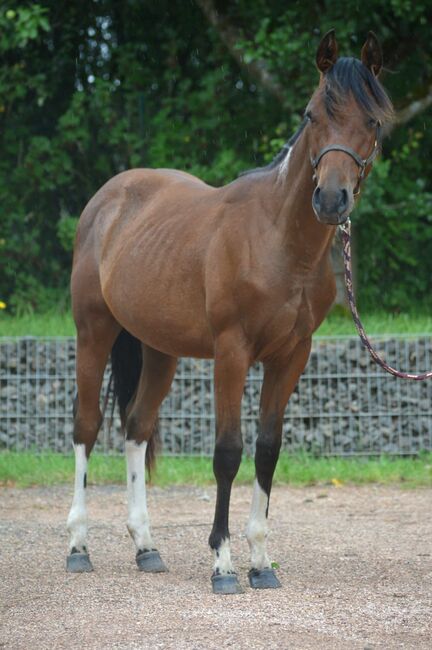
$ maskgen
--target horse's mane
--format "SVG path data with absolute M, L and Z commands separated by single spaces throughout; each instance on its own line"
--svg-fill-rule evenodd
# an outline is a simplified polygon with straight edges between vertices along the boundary
M 299 128 L 283 146 L 270 163 L 264 166 L 255 168 L 241 172 L 238 176 L 242 176 L 258 172 L 270 171 L 282 163 L 289 154 L 290 149 L 292 148 L 300 136 L 307 122 L 303 120 Z
M 350 57 L 343 57 L 338 59 L 325 76 L 324 99 L 326 110 L 331 119 L 337 119 L 343 113 L 344 101 L 347 96 L 351 95 L 369 118 L 381 123 L 389 122 L 393 117 L 393 106 L 385 90 L 378 80 L 360 60 Z M 300 136 L 307 122 L 303 121 L 299 128 L 276 155 L 272 161 L 265 166 L 252 169 L 241 172 L 240 176 L 261 172 L 269 171 L 283 163 L 293 146 Z

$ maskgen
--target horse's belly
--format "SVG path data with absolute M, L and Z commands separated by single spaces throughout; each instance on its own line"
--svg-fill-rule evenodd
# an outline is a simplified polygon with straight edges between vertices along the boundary
M 189 295 L 180 287 L 171 287 L 170 292 L 162 291 L 156 282 L 142 279 L 139 291 L 132 292 L 127 285 L 121 282 L 101 286 L 104 298 L 110 310 L 118 322 L 128 331 L 143 342 L 160 351 L 175 357 L 188 356 L 210 359 L 213 355 L 213 341 L 204 310 L 196 296 Z
M 133 319 L 123 318 L 124 322 L 122 325 L 135 336 L 148 345 L 174 357 L 212 358 L 213 354 L 213 341 L 209 330 L 192 328 L 187 323 L 175 322 L 164 316 L 163 311 L 156 317 L 144 317 Z

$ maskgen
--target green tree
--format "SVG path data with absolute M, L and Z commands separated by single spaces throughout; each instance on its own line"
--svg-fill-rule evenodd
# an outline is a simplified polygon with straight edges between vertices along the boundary
M 322 33 L 335 26 L 342 53 L 358 55 L 368 29 L 373 29 L 382 41 L 388 71 L 383 78 L 397 108 L 397 124 L 384 146 L 384 158 L 368 181 L 366 193 L 356 214 L 359 285 L 363 304 L 402 309 L 423 299 L 431 283 L 431 224 L 432 132 L 429 128 L 432 100 L 432 45 L 429 32 L 430 2 L 363 0 L 349 0 L 342 6 L 327 0 L 288 3 L 281 0 L 257 1 L 162 0 L 156 3 L 145 0 L 76 0 L 70 2 L 55 0 L 7 0 L 0 8 L 0 220 L 0 296 L 15 309 L 42 309 L 59 300 L 66 302 L 75 221 L 91 195 L 114 174 L 132 166 L 167 166 L 188 170 L 217 185 L 230 181 L 242 169 L 268 161 L 296 127 L 318 77 L 313 63 L 316 47 Z

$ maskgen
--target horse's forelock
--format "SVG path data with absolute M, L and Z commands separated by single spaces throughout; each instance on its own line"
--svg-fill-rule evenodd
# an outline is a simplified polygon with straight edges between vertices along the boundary
M 393 117 L 393 107 L 392 103 L 380 82 L 362 62 L 354 58 L 342 56 L 326 74 L 324 78 L 324 100 L 327 113 L 332 118 L 336 118 L 342 114 L 346 102 L 347 96 L 351 95 L 366 114 L 369 117 L 383 123 L 391 121 Z

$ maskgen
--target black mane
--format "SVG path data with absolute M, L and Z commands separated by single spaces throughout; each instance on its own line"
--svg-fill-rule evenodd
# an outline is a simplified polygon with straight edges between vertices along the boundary
M 331 69 L 325 74 L 325 83 L 324 98 L 326 110 L 330 118 L 335 119 L 343 112 L 344 103 L 347 97 L 351 94 L 368 117 L 382 124 L 391 121 L 393 114 L 393 106 L 382 85 L 378 80 L 360 60 L 350 57 L 343 57 L 338 59 Z M 239 176 L 260 172 L 272 170 L 280 164 L 288 154 L 289 150 L 295 143 L 300 136 L 307 122 L 304 120 L 296 132 L 281 149 L 270 163 L 265 166 L 252 169 L 241 172 Z

